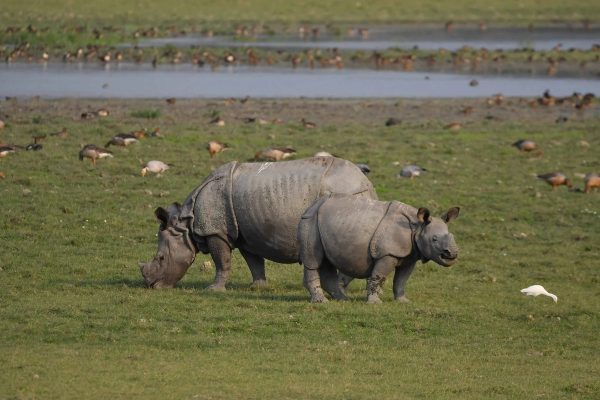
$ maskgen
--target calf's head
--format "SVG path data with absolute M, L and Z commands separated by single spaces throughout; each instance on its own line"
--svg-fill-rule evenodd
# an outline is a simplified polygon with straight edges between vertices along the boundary
M 417 215 L 418 221 L 418 227 L 415 234 L 415 241 L 418 248 L 424 261 L 432 260 L 438 264 L 444 266 L 450 266 L 457 261 L 459 249 L 454 239 L 453 235 L 449 233 L 447 224 L 458 216 L 459 212 L 459 207 L 452 207 L 441 218 L 431 217 L 428 208 L 419 208 Z
M 155 214 L 160 223 L 158 235 L 158 247 L 157 252 L 153 260 L 147 263 L 140 263 L 139 266 L 146 285 L 151 288 L 172 288 L 181 279 L 195 259 L 196 251 L 190 237 L 188 228 L 186 223 L 180 219 L 181 209 L 181 204 L 174 203 L 166 209 L 160 207 L 155 210 Z

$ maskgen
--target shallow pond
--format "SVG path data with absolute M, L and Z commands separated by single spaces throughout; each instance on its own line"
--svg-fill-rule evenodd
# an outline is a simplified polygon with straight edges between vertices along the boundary
M 600 80 L 545 77 L 482 76 L 466 74 L 405 72 L 394 71 L 317 69 L 319 70 L 236 66 L 212 71 L 207 68 L 198 68 L 186 65 L 153 67 L 124 64 L 107 67 L 88 64 L 75 65 L 71 64 L 1 64 L 0 69 L 0 96 L 24 97 L 39 96 L 46 98 L 74 97 L 79 98 L 164 98 L 168 97 L 191 98 L 253 97 L 272 98 L 297 97 L 329 98 L 392 97 L 416 98 L 439 97 L 481 97 L 501 93 L 508 96 L 536 96 L 548 89 L 555 95 L 569 95 L 575 91 L 600 93 Z M 468 84 L 474 79 L 478 81 L 477 87 Z

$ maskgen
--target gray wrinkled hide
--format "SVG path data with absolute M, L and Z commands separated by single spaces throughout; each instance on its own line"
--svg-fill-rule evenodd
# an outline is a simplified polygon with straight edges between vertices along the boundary
M 414 267 L 417 260 L 427 261 L 431 259 L 441 265 L 448 266 L 452 264 L 458 254 L 458 249 L 452 235 L 448 233 L 446 222 L 439 218 L 432 218 L 426 223 L 420 222 L 417 208 L 395 201 L 383 202 L 377 200 L 346 196 L 333 196 L 317 200 L 303 215 L 298 230 L 298 239 L 300 247 L 300 259 L 305 268 L 305 283 L 311 294 L 312 301 L 318 302 L 325 301 L 320 285 L 335 298 L 344 298 L 332 281 L 323 283 L 323 269 L 331 269 L 329 276 L 334 276 L 332 271 L 336 270 L 353 278 L 368 278 L 367 289 L 370 302 L 380 302 L 377 296 L 387 275 L 395 269 L 394 290 L 395 297 L 400 300 L 407 301 L 404 295 L 404 286 Z M 441 253 L 454 259 L 443 259 Z
M 182 218 L 189 218 L 194 238 L 200 242 L 202 237 L 216 235 L 235 248 L 238 241 L 242 235 L 245 248 L 255 254 L 276 262 L 291 263 L 298 261 L 297 226 L 301 216 L 308 206 L 318 198 L 333 193 L 353 194 L 370 198 L 377 198 L 372 185 L 353 164 L 345 160 L 329 157 L 319 157 L 310 159 L 285 162 L 243 163 L 231 162 L 216 170 L 195 190 L 191 193 L 183 205 Z
M 146 286 L 158 288 L 172 287 L 186 272 L 193 261 L 196 252 L 210 253 L 215 263 L 216 273 L 215 282 L 209 287 L 215 290 L 224 290 L 231 270 L 231 250 L 238 247 L 252 274 L 254 287 L 265 284 L 264 259 L 290 264 L 299 260 L 299 250 L 296 236 L 300 217 L 307 207 L 320 197 L 335 193 L 340 193 L 369 198 L 377 198 L 370 182 L 354 164 L 348 161 L 331 157 L 317 157 L 308 159 L 287 162 L 241 163 L 233 162 L 222 166 L 213 172 L 188 197 L 182 207 L 175 203 L 166 210 L 160 207 L 154 212 L 161 223 L 159 230 L 159 246 L 155 257 L 151 262 L 139 264 Z

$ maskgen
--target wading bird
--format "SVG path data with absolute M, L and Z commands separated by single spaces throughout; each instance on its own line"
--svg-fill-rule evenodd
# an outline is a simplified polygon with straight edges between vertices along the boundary
M 521 288 L 521 293 L 525 294 L 524 295 L 536 297 L 540 295 L 544 295 L 549 297 L 553 299 L 555 303 L 556 301 L 557 303 L 557 296 L 551 293 L 547 292 L 545 288 L 543 286 L 539 285 L 533 285 L 526 288 L 522 289 Z

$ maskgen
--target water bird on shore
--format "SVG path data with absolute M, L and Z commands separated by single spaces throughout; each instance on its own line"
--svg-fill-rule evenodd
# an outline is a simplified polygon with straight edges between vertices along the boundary
M 301 121 L 302 124 L 305 129 L 312 129 L 316 128 L 316 124 L 313 122 L 308 121 L 304 118 L 302 118 Z
M 555 190 L 557 186 L 564 185 L 568 187 L 568 188 L 572 188 L 572 182 L 563 174 L 559 172 L 552 172 L 554 173 L 549 173 L 537 175 L 537 178 L 542 180 L 552 186 L 552 190 Z
M 537 145 L 534 141 L 526 139 L 521 139 L 511 144 L 513 145 L 512 146 L 516 147 L 518 150 L 526 152 L 530 152 L 534 150 L 538 149 Z
M 600 190 L 600 176 L 596 173 L 588 173 L 584 178 L 585 187 L 584 189 L 584 193 L 588 193 L 592 190 L 590 189 L 595 189 L 597 192 L 599 188 Z
M 443 127 L 445 128 L 445 129 L 453 131 L 457 131 L 461 129 L 461 124 L 457 122 L 453 122 Z
M 50 136 L 55 136 L 60 138 L 63 139 L 67 137 L 68 137 L 68 132 L 66 128 L 64 126 L 60 131 L 56 132 L 50 134 Z
M 110 111 L 106 109 L 100 109 L 95 112 L 98 117 L 108 117 L 110 115 Z
M 355 164 L 361 171 L 365 175 L 367 175 L 371 172 L 370 168 L 367 164 L 361 163 L 355 163 Z
M 551 293 L 547 292 L 547 291 L 543 286 L 539 285 L 533 285 L 526 288 L 520 290 L 520 292 L 527 296 L 531 296 L 536 297 L 540 295 L 544 295 L 549 297 L 553 299 L 556 303 L 558 299 L 557 296 Z
M 153 160 L 144 164 L 144 165 L 141 171 L 141 175 L 144 176 L 149 172 L 155 173 L 157 177 L 160 177 L 162 173 L 168 169 L 169 169 L 169 165 L 161 161 L 157 160 Z
M 32 143 L 30 144 L 29 144 L 24 148 L 28 151 L 38 151 L 42 149 L 43 147 L 43 145 L 39 143 Z
M 225 143 L 220 142 L 216 140 L 212 140 L 207 143 L 206 149 L 209 151 L 210 158 L 214 158 L 216 154 L 224 151 L 230 149 L 230 146 L 229 146 Z
M 334 157 L 336 156 L 328 152 L 324 151 L 319 151 L 312 156 L 315 157 Z
M 392 126 L 401 124 L 402 120 L 398 118 L 392 117 L 391 117 L 387 119 L 385 123 L 385 126 Z
M 279 161 L 287 158 L 292 156 L 292 155 L 296 154 L 296 150 L 292 148 L 288 147 L 273 147 L 256 153 L 254 159 L 258 161 L 259 160 L 264 160 Z
M 83 161 L 84 158 L 88 158 L 92 160 L 93 165 L 96 165 L 96 160 L 109 157 L 109 158 L 113 158 L 112 152 L 106 149 L 97 146 L 93 144 L 88 144 L 83 147 L 79 153 L 79 161 Z
M 225 121 L 222 117 L 218 116 L 209 121 L 210 124 L 218 126 L 225 126 Z
M 16 150 L 17 149 L 13 146 L 9 145 L 2 145 L 4 146 L 0 146 L 0 158 L 2 158 L 7 156 L 10 154 L 15 152 Z
M 32 138 L 34 142 L 32 142 L 37 144 L 43 142 L 46 138 L 47 137 L 44 133 L 44 135 L 40 135 L 32 136 Z
M 420 167 L 416 165 L 407 165 L 402 168 L 402 169 L 397 175 L 397 177 L 412 178 L 420 176 L 422 172 L 428 171 L 424 168 Z
M 105 147 L 109 147 L 110 145 L 123 146 L 127 146 L 134 143 L 137 143 L 138 141 L 137 137 L 135 135 L 128 133 L 121 133 L 117 135 L 116 135 L 110 140 L 105 144 Z
M 96 117 L 96 113 L 94 112 L 83 112 L 82 114 L 81 112 L 80 118 L 83 120 L 88 120 L 93 119 Z

